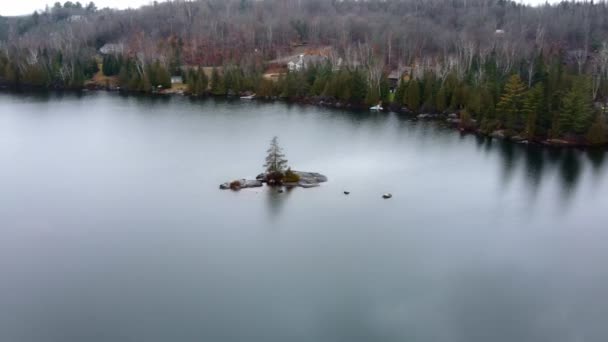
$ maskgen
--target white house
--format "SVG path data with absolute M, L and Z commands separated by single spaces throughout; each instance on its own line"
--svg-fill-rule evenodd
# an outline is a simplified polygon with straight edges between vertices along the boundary
M 304 55 L 302 54 L 300 54 L 297 59 L 293 60 L 288 62 L 287 66 L 288 66 L 289 71 L 299 71 L 303 69 L 304 67 Z
M 181 76 L 172 76 L 171 79 L 171 84 L 182 84 L 183 82 L 183 77 Z
M 302 70 L 306 68 L 312 64 L 318 64 L 328 59 L 324 56 L 316 55 L 310 55 L 300 54 L 298 57 L 288 62 L 287 65 L 289 71 L 298 71 Z

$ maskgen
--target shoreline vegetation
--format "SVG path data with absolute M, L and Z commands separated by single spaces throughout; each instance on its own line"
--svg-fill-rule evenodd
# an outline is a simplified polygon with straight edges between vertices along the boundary
M 505 140 L 520 144 L 535 144 L 549 147 L 568 148 L 599 148 L 604 149 L 608 148 L 608 126 L 606 119 L 602 120 L 600 112 L 597 119 L 589 128 L 589 132 L 586 136 L 581 134 L 577 135 L 573 134 L 563 137 L 553 137 L 546 135 L 517 134 L 505 128 L 498 128 L 494 130 L 485 129 L 479 125 L 477 119 L 471 118 L 469 113 L 464 109 L 454 111 L 450 110 L 441 113 L 435 112 L 413 112 L 406 106 L 401 106 L 396 103 L 392 102 L 377 112 L 393 112 L 399 114 L 408 115 L 411 119 L 420 120 L 442 122 L 448 126 L 464 134 L 473 134 L 490 138 Z M 0 83 L 0 91 L 6 90 L 22 92 L 69 91 L 77 92 L 88 91 L 106 91 L 132 95 L 161 96 L 185 96 L 202 99 L 211 98 L 240 99 L 238 97 L 248 97 L 248 100 L 256 101 L 271 102 L 279 101 L 289 103 L 325 107 L 340 110 L 371 111 L 367 103 L 356 103 L 319 96 L 288 98 L 279 95 L 267 96 L 258 96 L 254 91 L 246 91 L 238 93 L 222 94 L 214 94 L 209 91 L 198 94 L 191 93 L 187 85 L 178 88 L 160 89 L 150 92 L 124 89 L 117 87 L 108 87 L 95 84 L 89 84 L 81 88 L 74 88 L 70 87 L 62 88 L 58 87 L 50 88 L 26 85 L 15 87 Z M 595 143 L 589 142 L 588 137 L 595 134 Z M 242 188 L 251 187 L 251 181 L 247 181 Z
M 198 0 L 158 2 L 133 10 L 98 9 L 94 3 L 60 2 L 30 16 L 0 17 L 0 86 L 13 89 L 49 89 L 64 90 L 101 89 L 158 95 L 181 94 L 196 97 L 214 96 L 255 98 L 351 109 L 375 109 L 408 114 L 422 120 L 442 120 L 464 133 L 472 133 L 524 143 L 574 147 L 607 147 L 608 140 L 608 2 L 567 2 L 530 6 L 507 0 L 441 0 L 426 2 L 415 0 L 326 1 L 316 0 Z

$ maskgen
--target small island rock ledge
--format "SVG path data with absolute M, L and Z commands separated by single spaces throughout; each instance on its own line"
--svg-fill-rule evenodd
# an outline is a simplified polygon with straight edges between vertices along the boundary
M 286 182 L 282 185 L 289 187 L 295 187 L 297 186 L 305 188 L 318 187 L 320 183 L 327 182 L 328 178 L 326 176 L 319 173 L 313 172 L 293 171 L 293 173 L 297 174 L 300 178 L 298 182 Z M 236 190 L 248 188 L 254 188 L 263 186 L 267 179 L 267 173 L 262 173 L 256 177 L 256 180 L 252 180 L 242 179 L 224 183 L 218 187 L 223 190 L 231 189 Z

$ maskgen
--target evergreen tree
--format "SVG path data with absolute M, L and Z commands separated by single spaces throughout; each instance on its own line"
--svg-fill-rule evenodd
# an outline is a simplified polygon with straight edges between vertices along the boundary
M 497 111 L 499 115 L 499 118 L 506 127 L 512 132 L 514 131 L 521 118 L 525 96 L 525 86 L 518 75 L 512 75 L 508 80 L 505 86 L 503 93 L 497 106 Z
M 469 95 L 466 99 L 466 103 L 465 107 L 468 112 L 473 116 L 480 119 L 482 108 L 481 90 L 477 88 L 472 91 L 468 92 Z
M 608 141 L 608 127 L 605 116 L 602 114 L 597 114 L 595 119 L 588 132 L 586 138 L 588 143 L 592 145 L 605 145 Z
M 278 137 L 275 136 L 271 141 L 269 149 L 267 150 L 267 154 L 264 166 L 268 174 L 278 173 L 282 173 L 286 170 L 287 166 L 287 162 L 281 148 L 278 143 Z
M 441 113 L 445 112 L 447 108 L 447 98 L 446 87 L 442 85 L 437 93 L 435 101 L 435 107 L 438 112 Z
M 538 83 L 528 91 L 525 98 L 522 110 L 525 118 L 525 131 L 524 133 L 528 139 L 533 138 L 537 133 L 537 124 L 543 110 L 543 106 L 544 88 L 542 83 Z
M 20 83 L 36 87 L 45 87 L 49 85 L 49 81 L 48 75 L 42 66 L 38 64 L 34 64 L 28 66 L 23 72 L 22 77 Z
M 366 105 L 377 105 L 381 100 L 379 87 L 375 86 L 370 86 L 368 89 L 365 100 Z
M 16 67 L 13 63 L 9 61 L 6 65 L 5 67 L 4 74 L 6 79 L 8 83 L 15 87 L 18 87 L 21 83 L 21 76 L 18 67 Z
M 208 78 L 204 71 L 204 69 L 198 69 L 197 71 L 196 84 L 196 90 L 198 95 L 202 95 L 206 93 L 207 92 L 208 84 Z
M 346 70 L 341 70 L 343 71 L 338 72 L 336 79 L 338 93 L 337 91 L 337 97 L 340 101 L 347 102 L 351 100 L 352 95 L 352 91 L 351 87 L 352 85 L 350 72 Z
M 78 89 L 84 87 L 85 77 L 83 70 L 80 66 L 76 66 L 75 69 L 71 79 L 68 86 L 69 88 Z
M 471 115 L 468 110 L 465 109 L 460 111 L 460 116 L 459 114 L 460 119 L 459 126 L 460 129 L 466 131 L 470 130 L 474 128 L 474 123 L 473 123 Z
M 560 133 L 573 132 L 579 134 L 585 133 L 592 117 L 593 112 L 590 85 L 589 80 L 583 76 L 578 76 L 573 83 L 570 89 L 566 94 L 563 100 L 563 105 L 561 109 L 559 117 Z
M 458 110 L 462 108 L 466 105 L 467 101 L 467 87 L 463 84 L 457 83 L 453 89 L 450 104 L 450 108 L 454 110 Z
M 380 80 L 380 98 L 383 103 L 390 103 L 391 94 L 390 89 L 390 85 L 388 79 L 386 75 L 383 75 Z
M 310 90 L 310 94 L 313 96 L 317 96 L 322 95 L 325 89 L 328 82 L 329 76 L 325 75 L 322 74 L 315 78 L 315 80 L 312 85 Z
M 212 71 L 211 80 L 210 79 L 211 87 L 211 93 L 214 95 L 225 95 L 226 93 L 225 85 L 224 84 L 223 79 L 220 75 L 217 69 L 217 68 L 214 67 Z
M 257 88 L 256 89 L 256 93 L 257 97 L 266 98 L 270 98 L 277 95 L 275 84 L 272 80 L 264 79 L 262 79 L 258 84 Z
M 196 70 L 194 69 L 189 70 L 186 75 L 186 83 L 190 94 L 195 96 L 199 96 L 205 94 L 207 90 L 208 81 L 203 69 L 197 68 Z
M 398 105 L 402 105 L 405 98 L 406 88 L 407 90 L 407 84 L 405 81 L 401 80 L 398 85 L 395 91 L 394 96 L 394 102 L 398 104 Z
M 435 77 L 433 73 L 426 73 L 423 82 L 423 90 L 421 98 L 422 103 L 424 110 L 433 111 L 435 110 L 436 98 L 436 82 Z
M 417 80 L 411 79 L 408 84 L 405 95 L 404 103 L 410 110 L 415 112 L 420 109 L 420 86 Z
M 157 85 L 163 86 L 161 88 L 168 89 L 172 87 L 171 79 L 171 75 L 168 69 L 164 66 L 157 62 L 156 77 L 157 77 L 156 81 Z
M 352 72 L 351 83 L 351 94 L 350 101 L 356 103 L 360 103 L 364 101 L 367 94 L 367 81 L 364 74 L 360 70 L 356 70 Z
M 298 80 L 296 74 L 296 72 L 288 72 L 284 79 L 281 97 L 289 99 L 295 99 L 298 95 Z

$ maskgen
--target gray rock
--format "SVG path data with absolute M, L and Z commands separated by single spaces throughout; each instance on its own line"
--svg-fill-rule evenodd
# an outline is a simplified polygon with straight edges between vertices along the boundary
M 298 183 L 320 183 L 327 182 L 328 178 L 325 176 L 319 173 L 312 172 L 292 171 L 300 177 L 300 182 Z
M 258 180 L 243 180 L 244 182 L 245 183 L 241 182 L 241 186 L 244 188 L 252 188 L 261 187 L 263 186 L 263 182 Z
M 319 186 L 320 183 L 327 182 L 328 178 L 320 173 L 310 172 L 292 171 L 300 177 L 300 180 L 296 183 L 285 183 L 284 185 L 287 187 L 295 187 L 297 186 L 305 188 L 310 188 Z M 243 179 L 238 181 L 240 186 L 239 188 L 248 188 L 261 187 L 266 180 L 266 173 L 262 173 L 257 175 L 255 180 L 247 180 Z M 220 189 L 225 190 L 230 189 L 230 185 L 231 181 L 220 185 Z
M 236 180 L 231 182 L 227 182 L 220 185 L 219 188 L 222 190 L 227 190 L 229 189 L 238 190 L 246 188 L 254 188 L 263 186 L 263 182 L 259 180 L 250 180 L 242 179 L 240 180 Z M 231 187 L 232 182 L 238 182 L 238 185 Z
M 305 188 L 311 188 L 320 186 L 320 184 L 318 183 L 309 183 L 300 181 L 299 183 L 298 181 L 298 186 Z
M 349 195 L 351 193 L 348 191 L 344 191 L 345 196 L 346 195 Z
M 490 137 L 495 138 L 503 139 L 505 138 L 505 134 L 504 130 L 496 130 L 498 131 L 493 131 L 490 135 Z
M 392 194 L 388 193 L 386 193 L 381 196 L 385 199 L 389 199 L 392 198 Z

